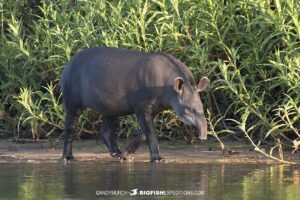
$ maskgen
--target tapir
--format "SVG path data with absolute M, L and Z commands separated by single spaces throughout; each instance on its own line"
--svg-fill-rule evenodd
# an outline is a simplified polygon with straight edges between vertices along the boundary
M 100 129 L 100 133 L 112 157 L 123 159 L 134 153 L 142 143 L 147 142 L 150 153 L 150 162 L 156 162 L 163 161 L 159 151 L 158 140 L 155 132 L 154 119 L 157 114 L 167 109 L 172 108 L 175 112 L 177 117 L 186 124 L 194 126 L 198 137 L 202 140 L 207 139 L 207 123 L 205 117 L 202 103 L 198 92 L 203 91 L 208 83 L 208 78 L 203 77 L 197 85 L 188 67 L 171 55 L 166 53 L 150 53 L 128 50 L 123 48 L 103 47 L 93 47 L 81 51 L 71 59 L 62 72 L 60 83 L 63 95 L 63 100 L 66 112 L 65 119 L 63 158 L 65 161 L 75 160 L 72 152 L 73 130 L 74 121 L 80 114 L 83 109 L 89 108 L 99 113 L 102 117 L 103 121 Z M 119 124 L 119 117 L 124 115 L 135 114 L 140 128 L 137 135 L 130 144 L 121 151 L 116 142 L 115 132 Z

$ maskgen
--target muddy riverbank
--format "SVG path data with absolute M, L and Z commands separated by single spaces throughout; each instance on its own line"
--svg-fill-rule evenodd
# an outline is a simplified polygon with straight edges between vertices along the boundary
M 257 152 L 252 150 L 252 147 L 247 144 L 242 144 L 238 142 L 232 142 L 226 145 L 229 150 L 223 155 L 218 143 L 205 142 L 189 145 L 181 141 L 176 142 L 164 141 L 160 141 L 160 151 L 164 159 L 165 163 L 279 163 L 268 158 Z M 57 143 L 48 141 L 32 143 L 18 143 L 14 142 L 10 139 L 0 139 L 0 163 L 52 163 L 61 162 L 60 158 L 62 153 L 62 148 L 63 144 L 61 140 Z M 73 142 L 73 153 L 78 162 L 91 161 L 112 161 L 119 162 L 119 160 L 111 157 L 103 143 L 97 144 L 95 140 L 82 140 Z M 147 145 L 142 145 L 138 150 L 134 156 L 134 159 L 130 162 L 149 162 L 149 153 Z M 299 154 L 292 154 L 286 151 L 285 155 L 285 159 L 300 163 L 300 158 Z M 119 141 L 120 147 L 124 147 L 130 140 Z

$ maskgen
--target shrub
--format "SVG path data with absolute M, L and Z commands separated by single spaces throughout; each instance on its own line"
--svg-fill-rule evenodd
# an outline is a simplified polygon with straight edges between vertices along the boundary
M 123 47 L 143 51 L 169 52 L 187 64 L 197 79 L 206 74 L 212 80 L 208 91 L 203 95 L 206 107 L 209 112 L 212 133 L 217 133 L 226 131 L 242 132 L 255 142 L 270 142 L 280 147 L 281 143 L 290 147 L 300 136 L 299 132 L 300 52 L 299 48 L 300 30 L 299 16 L 300 2 L 295 0 L 276 0 L 270 5 L 269 0 L 259 1 L 255 0 L 231 1 L 191 0 L 187 1 L 169 0 L 142 0 L 107 1 L 103 0 L 87 1 L 33 1 L 25 0 L 20 2 L 8 1 L 0 3 L 1 23 L 0 73 L 1 83 L 0 90 L 1 110 L 10 110 L 14 118 L 20 118 L 22 128 L 42 129 L 45 134 L 57 129 L 62 130 L 63 113 L 58 83 L 62 69 L 72 56 L 82 49 L 99 45 Z M 78 124 L 81 130 L 96 132 L 95 116 L 87 111 Z M 130 117 L 122 119 L 124 123 L 132 124 L 134 120 Z M 171 123 L 180 129 L 180 123 Z M 167 120 L 159 120 L 167 124 Z M 125 126 L 126 131 L 132 130 Z M 172 116 L 169 121 L 174 121 Z

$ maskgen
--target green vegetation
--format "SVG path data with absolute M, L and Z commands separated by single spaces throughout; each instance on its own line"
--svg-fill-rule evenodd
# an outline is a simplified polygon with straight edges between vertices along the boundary
M 34 137 L 43 137 L 62 130 L 64 113 L 58 84 L 61 72 L 64 66 L 76 52 L 82 49 L 99 45 L 123 47 L 143 51 L 169 52 L 184 62 L 191 70 L 198 81 L 202 75 L 208 76 L 211 81 L 207 92 L 202 95 L 206 106 L 211 133 L 216 136 L 221 134 L 236 133 L 246 137 L 258 148 L 262 145 L 271 145 L 270 154 L 277 149 L 282 160 L 283 158 L 282 149 L 294 146 L 295 150 L 299 147 L 300 109 L 300 1 L 295 0 L 262 0 L 225 1 L 197 0 L 142 0 L 107 1 L 103 0 L 87 1 L 56 1 L 44 0 L 40 1 L 26 0 L 20 1 L 6 0 L 0 4 L 1 45 L 0 50 L 0 111 L 7 114 L 0 114 L 1 126 L 11 127 L 31 131 Z M 159 133 L 166 137 L 174 137 L 183 136 L 186 129 L 181 123 L 174 119 L 174 113 L 167 111 L 158 118 L 160 128 Z M 102 119 L 88 110 L 80 119 L 77 128 L 79 132 L 97 132 L 97 124 Z M 121 136 L 134 132 L 132 125 L 136 126 L 136 120 L 130 116 L 122 119 L 124 125 L 121 130 Z

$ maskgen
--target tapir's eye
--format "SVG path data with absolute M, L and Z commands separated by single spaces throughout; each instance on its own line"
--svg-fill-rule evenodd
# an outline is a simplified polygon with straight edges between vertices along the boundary
M 192 109 L 188 107 L 184 107 L 186 108 L 184 110 L 186 114 L 192 116 L 193 114 Z

